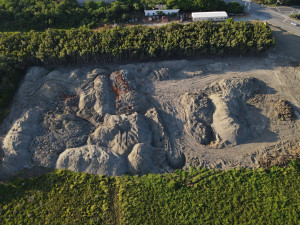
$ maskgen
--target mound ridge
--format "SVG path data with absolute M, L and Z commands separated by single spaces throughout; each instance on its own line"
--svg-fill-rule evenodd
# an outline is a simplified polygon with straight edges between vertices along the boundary
M 81 172 L 99 173 L 107 175 L 120 175 L 129 171 L 133 173 L 162 172 L 170 169 L 169 163 L 165 159 L 165 154 L 170 154 L 169 161 L 172 160 L 172 154 L 165 150 L 164 128 L 159 121 L 159 116 L 154 107 L 147 113 L 147 105 L 141 103 L 137 95 L 138 91 L 134 83 L 134 76 L 129 76 L 123 79 L 131 85 L 130 90 L 120 91 L 116 97 L 113 92 L 113 88 L 125 88 L 120 85 L 116 87 L 116 79 L 118 74 L 127 75 L 127 71 L 114 72 L 110 75 L 107 71 L 100 69 L 85 72 L 77 70 L 66 73 L 54 71 L 47 74 L 43 68 L 34 67 L 28 73 L 22 87 L 29 87 L 36 95 L 29 94 L 27 88 L 21 88 L 18 94 L 14 112 L 20 111 L 25 101 L 29 103 L 17 120 L 13 122 L 5 138 L 2 146 L 4 150 L 4 160 L 2 164 L 2 168 L 13 171 L 32 166 L 54 167 Z M 38 85 L 34 84 L 34 78 L 40 73 L 42 78 L 37 79 Z M 132 104 L 132 110 L 124 110 L 125 105 Z M 157 155 L 161 156 L 159 160 L 154 159 Z M 137 113 L 140 109 L 146 112 L 142 113 Z
M 247 99 L 258 93 L 262 85 L 262 84 L 257 78 L 231 78 L 227 79 L 223 79 L 217 82 L 211 83 L 204 92 L 200 91 L 199 93 L 185 93 L 182 98 L 181 102 L 185 115 L 185 126 L 187 131 L 198 140 L 200 144 L 208 145 L 208 144 L 220 147 L 227 145 L 235 145 L 240 144 L 246 141 L 248 137 L 249 129 L 247 119 L 247 114 L 246 105 Z
M 190 166 L 227 169 L 239 166 L 258 167 L 261 156 L 282 137 L 291 138 L 290 133 L 297 136 L 297 120 L 294 113 L 295 101 L 290 103 L 275 95 L 275 91 L 268 87 L 267 80 L 263 81 L 256 76 L 249 77 L 248 73 L 219 76 L 230 69 L 231 63 L 203 63 L 199 61 L 191 62 L 183 60 L 157 63 L 147 63 L 100 67 L 88 67 L 79 69 L 59 68 L 51 71 L 40 67 L 32 67 L 28 72 L 16 96 L 9 115 L 1 126 L 1 171 L 10 172 L 36 166 L 51 168 L 69 169 L 75 171 L 117 176 L 129 172 L 133 174 L 158 173 L 169 172 L 178 168 L 186 168 Z

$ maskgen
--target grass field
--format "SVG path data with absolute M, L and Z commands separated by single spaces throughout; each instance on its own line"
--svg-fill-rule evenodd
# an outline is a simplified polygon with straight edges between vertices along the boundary
M 178 170 L 173 174 L 150 174 L 139 177 L 126 175 L 119 177 L 109 177 L 73 172 L 65 170 L 58 170 L 36 178 L 24 179 L 16 179 L 8 183 L 0 185 L 0 224 L 299 224 L 300 206 L 300 181 L 299 177 L 300 167 L 299 161 L 293 161 L 287 168 L 273 167 L 269 170 L 260 169 L 256 170 L 240 169 L 225 171 L 198 169 L 191 168 L 190 172 Z

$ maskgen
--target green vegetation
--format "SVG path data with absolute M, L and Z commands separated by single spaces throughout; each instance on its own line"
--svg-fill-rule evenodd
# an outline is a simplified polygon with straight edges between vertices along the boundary
M 213 170 L 201 170 L 191 169 L 190 173 L 179 170 L 172 174 L 157 175 L 151 174 L 140 177 L 123 176 L 115 178 L 58 170 L 40 177 L 24 180 L 18 179 L 0 186 L 0 224 L 125 224 L 241 224 L 245 223 L 254 224 L 296 224 L 299 220 L 300 202 L 299 197 L 299 162 L 294 161 L 287 169 L 274 167 L 266 171 L 261 169 L 255 171 L 243 169 L 224 172 Z M 159 3 L 159 1 L 146 2 L 134 0 L 129 1 L 121 0 L 111 4 L 100 2 L 86 2 L 83 7 L 79 6 L 76 0 L 61 0 L 33 1 L 23 0 L 18 1 L 0 0 L 0 30 L 46 30 L 42 32 L 0 32 L 0 121 L 7 113 L 8 105 L 17 88 L 18 82 L 28 67 L 35 65 L 45 65 L 71 63 L 79 64 L 86 63 L 110 62 L 163 57 L 214 55 L 234 55 L 259 54 L 264 52 L 275 45 L 275 41 L 268 26 L 262 23 L 253 24 L 229 20 L 225 23 L 215 24 L 211 22 L 193 23 L 187 25 L 171 24 L 166 26 L 153 28 L 141 26 L 107 29 L 96 33 L 86 28 L 63 30 L 46 28 L 69 28 L 82 26 L 93 27 L 106 23 L 123 22 L 142 14 L 143 4 Z M 239 7 L 235 4 L 227 5 L 221 1 L 201 0 L 192 1 L 168 0 L 160 3 L 166 3 L 169 8 L 180 6 L 184 10 L 188 11 L 193 7 L 198 10 L 218 10 L 227 7 L 234 11 Z
M 280 3 L 282 3 L 277 5 L 300 5 L 300 0 L 280 0 Z M 271 5 L 275 5 L 277 2 L 277 0 L 252 0 L 255 2 L 260 4 Z
M 244 10 L 244 7 L 239 4 L 240 3 L 235 2 L 231 2 L 227 4 L 226 8 L 226 12 L 236 14 L 242 14 Z
M 298 224 L 300 212 L 300 165 L 299 161 L 294 161 L 286 168 L 272 167 L 268 170 L 260 169 L 256 170 L 238 169 L 223 171 L 191 168 L 189 172 L 178 170 L 173 174 L 149 174 L 141 177 L 135 176 L 108 177 L 78 173 L 62 170 L 58 170 L 40 177 L 24 180 L 18 179 L 14 181 L 0 186 L 0 224 L 7 224 L 89 224 L 219 224 Z
M 136 176 L 108 177 L 58 170 L 40 177 L 25 180 L 17 179 L 9 183 L 0 185 L 0 224 L 156 224 L 241 224 L 245 223 L 254 224 L 295 224 L 299 221 L 300 201 L 299 162 L 294 161 L 287 169 L 274 167 L 266 171 L 262 169 L 254 171 L 245 169 L 225 171 L 192 169 L 189 173 L 179 170 L 173 174 Z M 0 123 L 8 111 L 8 105 L 17 88 L 18 83 L 27 68 L 34 65 L 45 65 L 69 63 L 80 64 L 84 63 L 124 61 L 134 59 L 147 59 L 161 57 L 213 55 L 234 55 L 259 54 L 264 52 L 275 45 L 275 41 L 268 26 L 261 23 L 253 24 L 229 20 L 223 24 L 214 24 L 210 22 L 192 23 L 187 25 L 171 24 L 167 26 L 154 28 L 139 26 L 124 28 L 107 29 L 97 33 L 88 29 L 108 23 L 124 22 L 142 15 L 144 4 L 151 8 L 151 4 L 164 3 L 170 8 L 181 8 L 186 11 L 195 10 L 227 10 L 237 14 L 238 4 L 226 5 L 223 1 L 215 0 L 159 0 L 120 0 L 110 4 L 99 2 L 86 2 L 82 7 L 74 0 L 22 0 L 18 1 L 8 0 L 0 0 L 0 31 L 21 31 L 38 30 L 44 32 L 0 32 Z M 69 28 L 84 26 L 87 28 L 73 29 Z M 49 28 L 71 29 L 70 30 L 48 29 Z
M 63 30 L 49 29 L 44 32 L 37 32 L 31 31 L 26 33 L 18 32 L 6 32 L 0 33 L 0 120 L 6 115 L 8 103 L 16 89 L 21 72 L 34 65 L 45 65 L 69 63 L 81 64 L 86 63 L 111 62 L 138 59 L 146 59 L 160 57 L 193 56 L 208 55 L 234 55 L 259 54 L 264 52 L 275 45 L 275 41 L 272 36 L 270 28 L 262 23 L 253 24 L 242 22 L 235 22 L 229 20 L 225 23 L 215 24 L 211 22 L 205 22 L 191 23 L 187 25 L 173 24 L 161 27 L 152 28 L 144 26 L 136 26 L 124 28 L 120 28 L 108 29 L 98 32 L 83 28 L 79 29 Z
M 19 67 L 16 59 L 5 56 L 0 54 L 0 124 L 2 123 L 1 122 L 8 113 L 9 112 L 8 107 L 13 95 L 17 89 L 18 82 L 22 75 L 25 71 L 21 69 Z
M 239 5 L 232 7 L 231 2 L 228 6 L 224 1 L 216 0 L 142 0 L 119 0 L 112 3 L 111 4 L 100 1 L 96 2 L 92 1 L 88 1 L 81 7 L 77 1 L 78 0 L 46 0 L 42 1 L 38 0 L 17 0 L 0 0 L 0 31 L 26 31 L 35 30 L 42 31 L 48 28 L 63 29 L 77 28 L 81 26 L 89 28 L 93 28 L 118 22 L 126 22 L 144 17 L 144 6 L 150 9 L 159 3 L 166 4 L 167 8 L 179 8 L 183 11 L 205 11 L 226 10 L 230 13 L 235 13 L 238 9 L 238 13 L 243 12 L 243 7 Z
M 77 1 L 78 0 L 46 0 L 42 1 L 38 0 L 17 0 L 19 1 L 11 0 L 0 0 L 0 30 L 5 31 L 19 31 L 40 30 L 44 30 L 48 28 L 66 29 L 83 26 L 90 27 L 100 26 L 106 23 L 125 22 L 139 14 L 143 14 L 143 6 L 140 0 L 119 0 L 110 4 L 100 1 L 98 2 L 88 1 L 81 7 Z
M 228 13 L 238 14 L 243 13 L 244 7 L 239 4 L 239 3 L 235 2 L 231 2 L 226 5 L 225 1 L 219 0 L 170 0 L 162 1 L 150 0 L 146 0 L 146 2 L 161 2 L 165 4 L 166 4 L 166 8 L 178 8 L 184 11 L 194 12 L 197 11 L 225 11 Z M 148 6 L 154 6 L 155 4 L 151 3 L 153 4 L 148 4 Z
M 292 18 L 294 18 L 300 20 L 300 14 L 293 14 L 289 16 Z
M 183 25 L 174 23 L 165 26 L 152 28 L 145 26 L 136 26 L 124 28 L 114 28 L 96 32 L 86 29 L 59 30 L 49 29 L 44 32 L 32 32 L 24 33 L 18 32 L 8 33 L 10 32 L 1 33 L 0 38 L 0 55 L 9 56 L 28 65 L 42 63 L 46 64 L 71 63 L 104 62 L 121 61 L 131 59 L 144 59 L 158 57 L 185 56 L 206 55 L 210 54 L 217 55 L 242 55 L 251 53 L 258 54 L 264 52 L 274 46 L 275 42 L 269 27 L 262 23 L 253 24 L 244 22 L 232 22 L 230 20 L 226 23 L 199 22 Z
M 0 224 L 90 224 L 100 223 L 114 224 L 114 214 L 111 208 L 113 204 L 111 191 L 115 190 L 114 189 L 115 178 L 106 177 L 86 174 L 74 173 L 67 171 L 57 171 L 34 179 L 18 180 L 8 184 L 0 185 Z

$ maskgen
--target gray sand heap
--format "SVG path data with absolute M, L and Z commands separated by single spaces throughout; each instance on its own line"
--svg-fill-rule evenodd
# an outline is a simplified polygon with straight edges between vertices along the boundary
M 167 147 L 167 143 L 163 128 L 159 121 L 159 116 L 155 108 L 148 109 L 144 96 L 139 93 L 134 82 L 134 76 L 125 76 L 129 73 L 123 70 L 115 72 L 109 75 L 107 71 L 98 69 L 87 72 L 76 70 L 69 73 L 64 73 L 53 71 L 47 74 L 43 68 L 34 67 L 28 73 L 23 84 L 18 93 L 17 102 L 13 107 L 14 117 L 20 112 L 19 119 L 14 121 L 3 142 L 4 159 L 2 163 L 2 169 L 9 171 L 15 171 L 27 167 L 35 166 L 52 167 L 110 175 L 120 175 L 129 171 L 134 174 L 153 172 L 159 173 L 170 170 L 169 164 L 166 160 L 172 161 L 172 151 Z M 120 84 L 115 88 L 117 78 L 116 74 L 123 74 L 122 81 L 126 82 L 126 86 L 130 85 L 130 89 L 119 91 L 117 97 L 113 91 L 117 88 L 125 88 Z M 38 73 L 40 76 L 35 83 L 34 80 Z M 132 105 L 131 110 L 126 110 L 128 105 Z M 29 89 L 31 93 L 27 94 Z
M 40 67 L 34 67 L 29 70 L 16 95 L 9 115 L 0 127 L 0 157 L 0 173 L 10 173 L 26 168 L 38 166 L 109 175 L 121 175 L 128 172 L 132 174 L 162 173 L 189 166 L 226 169 L 240 166 L 253 167 L 260 166 L 259 159 L 273 146 L 278 146 L 277 142 L 289 143 L 290 139 L 299 135 L 299 127 L 297 118 L 299 105 L 298 101 L 299 71 L 289 67 L 282 68 L 283 72 L 278 69 L 277 74 L 285 74 L 280 83 L 274 83 L 274 72 L 268 70 L 255 72 L 249 77 L 249 68 L 253 68 L 259 64 L 257 61 L 241 63 L 231 68 L 231 62 L 193 61 L 180 60 L 179 61 L 133 64 L 100 68 L 85 68 L 72 70 L 65 68 L 50 71 Z M 283 82 L 292 86 L 293 94 L 284 95 L 280 92 Z M 239 66 L 245 68 L 236 72 L 228 72 L 228 70 Z M 267 87 L 272 85 L 277 89 L 279 94 L 272 88 Z M 282 100 L 284 96 L 289 102 Z

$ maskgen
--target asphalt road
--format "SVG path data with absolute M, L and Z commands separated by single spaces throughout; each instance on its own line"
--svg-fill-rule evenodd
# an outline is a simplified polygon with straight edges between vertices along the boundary
M 300 9 L 299 7 L 286 7 L 282 6 L 274 7 L 267 7 L 251 2 L 250 3 L 250 11 L 248 7 L 245 7 L 246 11 L 248 10 L 249 15 L 250 13 L 249 20 L 255 20 L 255 19 L 263 21 L 267 21 L 268 23 L 294 34 L 298 36 L 300 36 L 300 22 L 296 20 L 289 17 L 289 14 L 294 13 L 298 13 Z M 246 3 L 245 1 L 239 0 L 234 0 L 240 3 L 241 5 L 245 5 Z M 291 22 L 294 22 L 298 23 L 298 26 L 292 25 Z M 231 0 L 227 0 L 227 2 L 233 1 Z
M 246 3 L 246 1 L 240 0 L 225 0 L 226 3 L 230 2 L 235 1 L 245 6 L 245 11 L 249 13 L 249 15 L 244 17 L 235 17 L 234 19 L 237 21 L 247 21 L 256 20 L 265 21 L 270 24 L 283 30 L 298 36 L 300 37 L 300 21 L 289 17 L 289 14 L 300 13 L 300 7 L 289 7 L 285 6 L 271 7 L 266 7 L 252 2 Z M 168 24 L 166 23 L 158 23 L 154 24 L 143 24 L 145 25 L 156 26 L 160 26 Z M 292 25 L 291 22 L 297 23 L 299 26 Z M 300 51 L 300 45 L 299 48 Z M 249 6 L 250 3 L 250 8 Z

